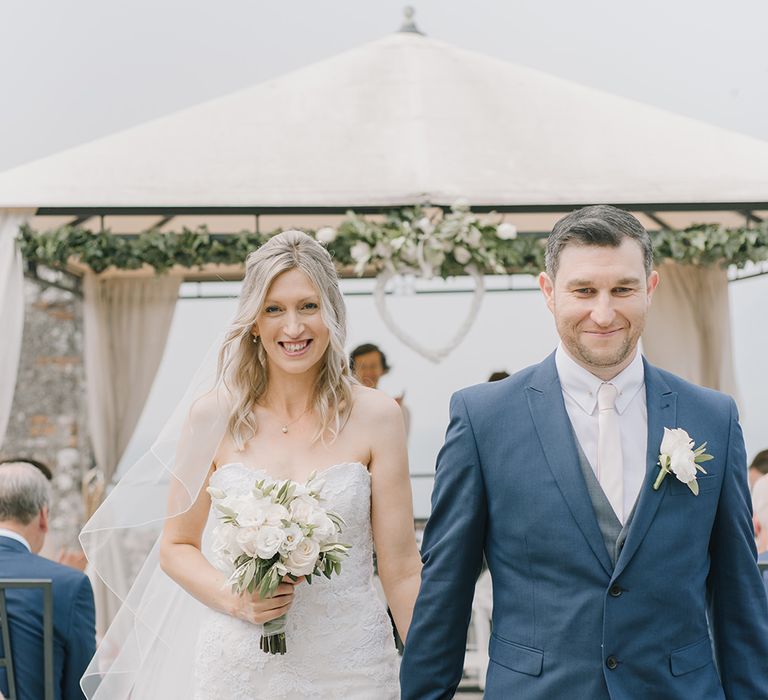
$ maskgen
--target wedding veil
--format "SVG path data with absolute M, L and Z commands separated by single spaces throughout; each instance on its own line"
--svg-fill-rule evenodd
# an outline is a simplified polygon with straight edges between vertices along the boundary
M 224 434 L 231 407 L 226 392 L 216 385 L 216 364 L 221 338 L 210 349 L 184 395 L 148 452 L 141 457 L 120 480 L 81 531 L 80 540 L 90 564 L 109 590 L 121 599 L 121 606 L 100 644 L 80 683 L 88 700 L 121 700 L 190 698 L 192 694 L 194 656 L 197 631 L 204 607 L 162 571 L 159 562 L 159 539 L 165 519 L 183 513 L 192 505 L 205 481 L 220 441 Z M 125 561 L 126 557 L 134 561 L 144 560 L 134 577 L 114 565 L 115 561 Z M 203 535 L 203 551 L 207 551 L 207 541 L 212 522 L 210 518 Z

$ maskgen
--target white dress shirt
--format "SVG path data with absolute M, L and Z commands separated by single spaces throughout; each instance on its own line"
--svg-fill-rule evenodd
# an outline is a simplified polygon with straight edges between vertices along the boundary
M 23 544 L 31 553 L 31 548 L 28 542 L 23 536 L 16 532 L 8 529 L 0 528 L 0 536 L 10 538 L 15 540 Z
M 625 369 L 610 381 L 618 390 L 615 405 L 620 427 L 623 465 L 624 493 L 624 513 L 628 517 L 633 508 L 643 483 L 646 471 L 647 427 L 647 412 L 643 362 L 640 352 L 636 351 L 634 359 Z M 597 476 L 598 429 L 597 390 L 604 381 L 579 365 L 560 344 L 557 349 L 555 359 L 566 409 L 578 441 L 593 470 Z

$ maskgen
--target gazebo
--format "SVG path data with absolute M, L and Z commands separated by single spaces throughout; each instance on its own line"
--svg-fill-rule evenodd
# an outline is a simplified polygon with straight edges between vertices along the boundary
M 427 38 L 408 20 L 401 31 L 289 74 L 2 173 L 0 177 L 0 263 L 3 273 L 2 319 L 7 335 L 0 354 L 0 437 L 4 433 L 13 390 L 20 341 L 22 261 L 14 241 L 21 223 L 44 231 L 68 225 L 130 238 L 146 230 L 169 232 L 202 226 L 221 237 L 243 230 L 265 232 L 288 226 L 312 229 L 338 225 L 348 210 L 373 216 L 415 205 L 446 209 L 463 197 L 477 213 L 497 211 L 523 235 L 544 235 L 562 213 L 590 203 L 612 203 L 634 212 L 649 230 L 681 230 L 698 223 L 750 229 L 768 217 L 768 143 Z M 161 277 L 149 266 L 128 270 L 111 267 L 97 274 L 74 255 L 64 267 L 82 280 L 85 298 L 86 370 L 89 378 L 89 411 L 97 462 L 109 479 L 134 428 L 159 363 L 181 280 L 238 279 L 241 265 L 175 266 Z M 671 369 L 713 386 L 731 387 L 729 340 L 707 330 L 694 302 L 703 292 L 712 296 L 711 323 L 727 329 L 726 275 L 721 269 L 677 266 L 659 300 L 658 325 L 672 324 L 693 339 L 694 355 L 677 358 L 649 332 L 645 350 Z M 130 337 L 155 338 L 154 345 L 136 353 Z M 129 409 L 115 410 L 128 397 Z
M 5 432 L 14 391 L 23 319 L 23 262 L 16 239 L 22 224 L 41 231 L 77 229 L 81 239 L 106 231 L 131 241 L 144 231 L 207 230 L 224 238 L 244 230 L 262 233 L 289 226 L 312 230 L 340 225 L 348 210 L 374 217 L 418 205 L 446 211 L 461 197 L 478 213 L 497 211 L 521 238 L 544 236 L 561 213 L 592 203 L 612 203 L 634 212 L 649 230 L 682 230 L 698 223 L 760 231 L 768 214 L 768 143 L 427 38 L 408 21 L 401 31 L 292 73 L 1 173 L 0 183 L 0 316 L 5 336 L 0 348 L 0 444 Z M 82 281 L 85 315 L 85 362 L 90 430 L 97 464 L 109 482 L 136 424 L 160 363 L 181 280 L 239 279 L 241 264 L 174 265 L 161 276 L 149 264 L 131 270 L 112 265 L 97 273 L 76 254 L 65 259 L 64 270 Z M 726 273 L 720 266 L 698 267 L 671 262 L 667 266 L 644 347 L 656 362 L 697 381 L 732 390 Z M 674 326 L 678 343 L 666 343 L 666 328 Z

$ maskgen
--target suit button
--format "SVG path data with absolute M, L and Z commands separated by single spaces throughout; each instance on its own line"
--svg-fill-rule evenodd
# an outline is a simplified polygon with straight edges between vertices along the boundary
M 609 656 L 606 660 L 606 665 L 609 670 L 614 670 L 617 668 L 618 664 L 618 660 L 613 656 Z
M 623 591 L 623 590 L 619 585 L 615 584 L 614 584 L 610 587 L 609 592 L 610 596 L 614 597 L 618 597 L 622 595 Z

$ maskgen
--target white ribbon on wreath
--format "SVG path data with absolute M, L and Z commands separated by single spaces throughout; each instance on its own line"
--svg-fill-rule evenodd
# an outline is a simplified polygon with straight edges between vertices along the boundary
M 475 284 L 473 296 L 470 308 L 462 323 L 447 343 L 438 347 L 429 347 L 405 332 L 395 321 L 389 312 L 386 301 L 386 286 L 390 279 L 398 273 L 393 269 L 386 269 L 379 273 L 374 291 L 374 298 L 377 309 L 387 328 L 404 344 L 430 361 L 438 363 L 444 359 L 463 341 L 477 318 L 484 294 L 484 278 L 474 265 L 470 264 L 465 267 L 466 273 L 473 278 Z

